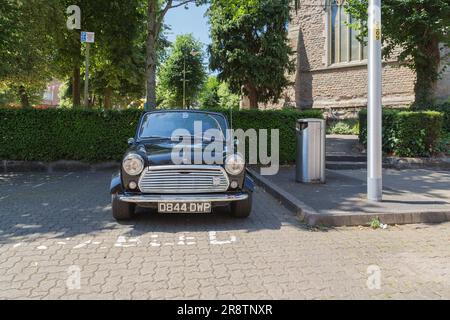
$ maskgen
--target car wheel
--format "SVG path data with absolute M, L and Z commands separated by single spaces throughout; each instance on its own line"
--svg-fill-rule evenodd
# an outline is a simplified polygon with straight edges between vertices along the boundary
M 135 209 L 135 205 L 131 203 L 124 202 L 119 200 L 119 195 L 115 194 L 113 195 L 112 196 L 112 211 L 114 219 L 119 220 L 117 221 L 123 220 L 127 220 L 131 219 L 134 213 Z
M 245 200 L 233 202 L 231 205 L 231 215 L 237 218 L 246 218 L 250 216 L 252 209 L 252 193 L 250 192 L 247 199 Z

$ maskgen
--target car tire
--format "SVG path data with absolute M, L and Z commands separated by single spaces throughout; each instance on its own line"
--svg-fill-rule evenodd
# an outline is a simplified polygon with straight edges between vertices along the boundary
M 114 194 L 113 196 L 112 194 L 112 211 L 114 219 L 119 220 L 117 221 L 129 220 L 133 217 L 135 210 L 135 205 L 131 203 L 124 202 L 119 200 L 119 196 L 118 194 Z
M 231 206 L 231 213 L 233 217 L 238 218 L 247 218 L 250 216 L 252 209 L 252 193 L 250 192 L 247 199 L 245 200 L 237 201 L 232 203 Z

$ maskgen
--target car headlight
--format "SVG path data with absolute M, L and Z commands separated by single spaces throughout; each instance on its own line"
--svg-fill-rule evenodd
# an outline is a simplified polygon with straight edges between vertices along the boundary
M 140 155 L 136 154 L 128 154 L 123 161 L 123 168 L 126 173 L 131 176 L 136 176 L 140 174 L 141 174 L 144 169 L 144 160 Z
M 227 157 L 225 163 L 225 170 L 231 175 L 239 175 L 244 170 L 245 166 L 245 162 L 242 156 L 236 154 Z

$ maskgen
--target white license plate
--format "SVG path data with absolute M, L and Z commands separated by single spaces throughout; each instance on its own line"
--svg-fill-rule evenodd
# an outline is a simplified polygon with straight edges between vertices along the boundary
M 161 213 L 211 213 L 212 211 L 212 207 L 211 203 L 183 203 L 176 202 L 172 203 L 159 203 L 158 206 L 158 212 Z

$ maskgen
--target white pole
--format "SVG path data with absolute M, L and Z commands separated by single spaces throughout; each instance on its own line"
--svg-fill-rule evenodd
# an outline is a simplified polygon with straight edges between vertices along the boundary
M 183 72 L 183 109 L 187 108 L 186 107 L 186 54 L 184 54 Z
M 369 41 L 368 82 L 368 175 L 368 200 L 376 202 L 382 201 L 382 71 L 381 48 L 381 0 L 369 0 L 369 19 L 368 23 Z

